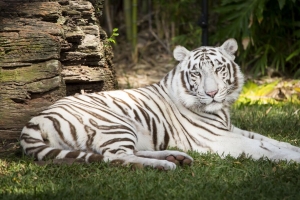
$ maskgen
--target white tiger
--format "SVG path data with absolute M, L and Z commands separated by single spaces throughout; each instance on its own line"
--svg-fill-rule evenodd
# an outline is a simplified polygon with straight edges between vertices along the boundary
M 236 158 L 242 154 L 250 156 L 254 159 L 258 159 L 264 156 L 274 161 L 282 159 L 300 162 L 300 148 L 268 138 L 259 134 L 242 130 L 237 128 L 231 124 L 229 110 L 231 105 L 238 97 L 243 85 L 243 76 L 238 65 L 234 61 L 234 54 L 238 47 L 235 39 L 228 39 L 221 47 L 209 47 L 203 46 L 191 51 L 178 45 L 174 51 L 174 58 L 180 63 L 158 83 L 142 88 L 128 90 L 110 91 L 67 97 L 60 100 L 37 116 L 32 118 L 22 130 L 20 141 L 25 153 L 41 160 L 46 158 L 57 159 L 71 158 L 85 160 L 85 162 L 103 161 L 107 162 L 136 163 L 143 166 L 150 166 L 167 170 L 175 169 L 177 164 L 191 164 L 193 160 L 190 156 L 183 152 L 166 150 L 167 147 L 176 147 L 185 151 L 191 150 L 204 153 L 209 151 L 223 156 L 230 155 Z

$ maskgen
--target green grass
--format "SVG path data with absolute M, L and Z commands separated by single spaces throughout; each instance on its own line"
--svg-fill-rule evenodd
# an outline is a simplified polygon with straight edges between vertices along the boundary
M 192 167 L 179 167 L 174 171 L 165 172 L 152 169 L 134 170 L 129 167 L 121 167 L 111 166 L 105 163 L 66 165 L 58 165 L 36 166 L 29 158 L 12 155 L 0 159 L 0 199 L 108 199 L 300 199 L 300 164 L 283 162 L 276 163 L 263 159 L 256 161 L 243 157 L 236 159 L 229 157 L 221 159 L 216 154 L 199 154 L 195 152 L 190 152 L 195 161 Z M 233 123 L 241 128 L 254 131 L 300 146 L 300 113 L 298 105 L 286 105 L 280 107 L 276 106 L 269 110 L 270 106 L 243 106 L 233 109 L 232 113 Z

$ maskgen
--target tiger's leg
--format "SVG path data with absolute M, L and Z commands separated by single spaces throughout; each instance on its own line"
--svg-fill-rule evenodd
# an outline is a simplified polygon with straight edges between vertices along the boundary
M 228 132 L 227 135 L 217 137 L 210 146 L 212 152 L 216 153 L 223 157 L 227 155 L 230 155 L 234 157 L 238 157 L 241 155 L 245 155 L 251 157 L 256 160 L 266 156 L 269 159 L 274 161 L 283 160 L 300 162 L 300 153 L 287 148 L 279 147 L 273 144 L 266 141 L 262 141 L 256 140 L 233 133 Z
M 95 162 L 100 162 L 103 160 L 103 156 L 99 154 L 95 153 L 77 150 L 73 149 L 67 150 L 65 149 L 52 147 L 42 136 L 41 130 L 39 125 L 31 123 L 28 123 L 24 128 L 21 135 L 20 139 L 20 143 L 23 148 L 23 150 L 27 155 L 31 156 L 37 160 L 37 164 L 42 164 L 40 165 L 51 163 L 62 163 L 71 164 L 74 162 L 84 162 L 88 163 Z
M 41 165 L 53 163 L 55 164 L 59 164 L 63 163 L 67 164 L 71 164 L 75 162 L 84 162 L 88 163 L 105 161 L 103 162 L 121 163 L 125 165 L 128 164 L 137 164 L 141 166 L 150 166 L 156 168 L 168 170 L 172 170 L 176 168 L 175 164 L 166 160 L 161 160 L 148 158 L 144 158 L 134 155 L 134 151 L 130 145 L 113 145 L 113 143 L 101 149 L 94 149 L 94 153 L 77 150 L 72 150 L 58 149 L 50 146 L 45 143 L 38 130 L 36 130 L 37 134 L 35 136 L 24 133 L 21 136 L 20 142 L 23 147 L 26 154 L 36 158 L 37 164 Z M 34 128 L 38 129 L 38 125 Z
M 158 159 L 154 157 L 150 158 L 151 157 L 140 157 L 134 154 L 137 152 L 138 139 L 126 130 L 126 132 L 118 131 L 118 134 L 106 134 L 105 141 L 103 138 L 103 131 L 99 131 L 99 134 L 96 134 L 94 138 L 93 146 L 92 150 L 97 153 L 103 155 L 103 161 L 105 162 L 121 164 L 125 165 L 132 164 L 136 166 L 142 167 L 147 166 L 155 168 L 163 169 L 168 170 L 172 170 L 176 168 L 176 165 L 172 162 L 170 162 L 164 158 L 165 159 Z M 151 144 L 148 149 L 153 149 Z M 102 141 L 100 140 L 102 136 Z
M 269 138 L 260 134 L 253 132 L 243 130 L 233 126 L 233 130 L 232 128 L 233 133 L 236 133 L 243 136 L 251 139 L 256 140 L 267 142 L 276 146 L 280 148 L 284 148 L 289 149 L 293 151 L 299 152 L 300 154 L 300 148 L 296 146 L 294 146 L 288 143 L 275 140 L 276 139 Z
M 99 129 L 94 137 L 92 147 L 93 145 L 93 151 L 103 155 L 104 157 L 104 161 L 112 163 L 118 163 L 126 165 L 129 164 L 136 164 L 142 166 L 148 166 L 161 169 L 170 170 L 175 169 L 177 164 L 191 164 L 193 160 L 190 156 L 182 152 L 176 151 L 154 151 L 154 146 L 151 140 L 152 140 L 151 133 L 146 129 L 139 124 L 135 122 L 130 119 L 127 119 L 130 126 L 126 124 L 119 124 L 117 130 L 115 125 L 110 128 L 106 128 L 109 130 L 103 130 Z M 146 149 L 150 151 L 137 151 L 140 149 Z
M 165 159 L 165 160 L 156 159 L 156 158 L 141 157 L 134 155 L 133 151 L 131 152 L 124 152 L 117 154 L 108 153 L 104 153 L 104 161 L 106 162 L 113 163 L 111 164 L 116 163 L 124 165 L 132 164 L 134 166 L 138 166 L 138 168 L 145 167 L 147 166 L 159 169 L 169 170 L 173 170 L 176 168 L 176 164 Z
M 175 151 L 165 150 L 163 151 L 139 151 L 135 152 L 135 155 L 140 157 L 153 158 L 161 160 L 166 160 L 174 163 L 177 165 L 191 165 L 194 159 L 185 153 L 179 151 Z
M 154 146 L 152 142 L 149 142 L 152 140 L 150 132 L 139 124 L 132 121 L 130 123 L 135 124 L 136 132 L 140 133 L 138 134 L 137 135 L 138 139 L 136 140 L 136 144 L 134 154 L 139 157 L 150 158 L 152 159 L 165 160 L 172 162 L 178 165 L 179 163 L 180 165 L 187 164 L 191 164 L 193 161 L 192 157 L 191 157 L 185 153 L 178 151 L 172 151 L 168 150 L 160 151 L 154 151 Z M 139 149 L 143 149 L 143 150 L 139 150 Z M 147 149 L 147 151 L 145 150 L 144 149 Z

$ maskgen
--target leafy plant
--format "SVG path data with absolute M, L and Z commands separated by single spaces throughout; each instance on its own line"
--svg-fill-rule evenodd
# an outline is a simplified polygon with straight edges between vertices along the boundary
M 279 79 L 269 83 L 257 84 L 252 81 L 246 82 L 240 95 L 238 100 L 233 104 L 238 107 L 245 105 L 258 105 L 269 104 L 273 105 L 288 103 L 300 104 L 299 95 L 300 97 L 300 88 L 298 87 L 299 81 L 286 82 Z M 279 95 L 281 96 L 279 99 Z
M 240 46 L 239 51 L 238 61 L 244 69 L 250 69 L 256 74 L 266 74 L 267 66 L 282 72 L 292 73 L 299 78 L 300 72 L 299 66 L 300 62 L 300 5 L 298 1 L 294 0 L 253 0 L 249 1 L 239 0 L 222 0 L 215 4 L 214 13 L 217 17 L 213 17 L 216 24 L 216 28 L 213 32 L 212 43 L 214 44 L 230 37 L 236 38 Z
M 108 38 L 107 39 L 108 42 L 113 44 L 117 44 L 116 43 L 115 37 L 119 36 L 118 29 L 119 28 L 114 28 L 112 33 L 110 37 Z
M 201 28 L 198 23 L 201 15 L 201 3 L 196 0 L 154 0 L 154 8 L 157 14 L 156 15 L 155 25 L 158 32 L 158 36 L 163 39 L 170 44 L 166 46 L 174 45 L 181 45 L 191 49 L 201 46 Z
M 188 28 L 185 33 L 185 31 L 177 35 L 172 38 L 172 44 L 175 45 L 180 45 L 184 46 L 189 49 L 193 49 L 200 46 L 201 44 L 201 37 L 202 31 L 200 27 L 198 26 L 193 25 L 192 23 L 188 23 L 187 26 L 189 27 L 189 31 Z

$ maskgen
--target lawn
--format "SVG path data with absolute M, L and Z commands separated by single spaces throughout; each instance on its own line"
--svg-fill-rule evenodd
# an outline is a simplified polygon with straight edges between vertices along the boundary
M 263 159 L 256 161 L 243 157 L 236 159 L 229 157 L 222 159 L 214 154 L 199 154 L 195 152 L 188 152 L 196 159 L 192 167 L 179 167 L 174 171 L 161 171 L 149 168 L 133 170 L 130 166 L 124 167 L 111 166 L 105 163 L 85 164 L 39 166 L 34 164 L 29 158 L 20 156 L 20 153 L 0 158 L 0 199 L 118 199 L 300 199 L 300 164 L 283 162 L 276 163 Z M 234 124 L 241 128 L 261 133 L 270 137 L 300 146 L 300 106 L 290 104 L 282 106 L 243 106 L 232 109 L 232 119 Z

